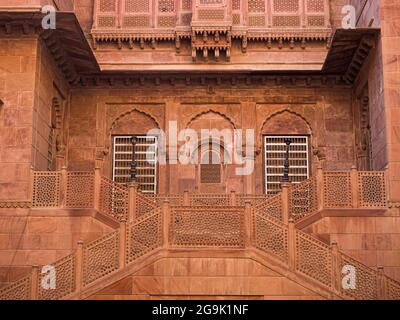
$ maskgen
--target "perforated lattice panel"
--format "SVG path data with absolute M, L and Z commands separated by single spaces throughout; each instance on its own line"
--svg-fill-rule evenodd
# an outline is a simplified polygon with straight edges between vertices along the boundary
M 58 207 L 60 203 L 60 178 L 61 176 L 59 172 L 51 172 L 47 171 L 39 172 L 38 171 L 34 173 L 33 188 L 33 192 L 32 207 Z
M 67 177 L 67 183 L 66 206 L 69 208 L 94 208 L 94 174 L 86 172 L 68 172 Z
M 273 8 L 274 12 L 287 13 L 295 13 L 299 11 L 300 1 L 298 0 L 273 0 Z
M 213 208 L 207 209 L 195 208 L 182 209 L 174 208 L 172 211 L 170 233 L 170 243 L 175 246 L 200 247 L 244 247 L 244 212 L 240 209 L 223 209 Z
M 291 189 L 289 195 L 289 207 L 290 217 L 297 221 L 307 216 L 317 212 L 318 210 L 317 185 L 316 178 L 311 178 L 313 179 L 307 180 L 296 186 Z
M 22 279 L 3 289 L 0 289 L 0 300 L 29 300 L 31 291 L 31 277 L 30 275 Z
M 336 172 L 325 172 L 324 175 L 324 206 L 327 208 L 352 208 L 352 199 L 351 180 L 350 173 Z
M 261 13 L 265 12 L 265 0 L 249 0 L 248 3 L 248 9 L 249 13 Z
M 150 12 L 150 7 L 151 3 L 150 0 L 125 0 L 125 12 L 128 13 L 146 13 Z
M 342 294 L 356 299 L 369 300 L 374 300 L 378 299 L 377 276 L 377 271 L 374 270 L 343 254 L 340 254 L 340 273 L 344 266 L 349 267 L 355 267 L 355 288 L 346 289 L 340 285 Z
M 310 277 L 319 281 L 327 286 L 331 286 L 331 279 L 332 275 L 331 271 L 332 261 L 331 252 L 329 247 L 320 241 L 307 234 L 300 231 L 296 231 L 296 269 Z
M 111 273 L 119 268 L 119 231 L 116 231 L 85 246 L 83 250 L 83 283 L 85 286 Z
M 383 207 L 387 207 L 387 198 L 385 184 L 385 177 L 384 173 L 370 172 L 359 172 L 358 175 L 359 199 L 359 203 L 360 207 L 366 208 Z
M 263 216 L 265 216 L 281 221 L 283 220 L 282 211 L 282 198 L 280 194 L 279 195 L 265 199 L 255 207 L 255 212 Z
M 120 184 L 115 183 L 112 181 L 102 177 L 100 189 L 100 203 L 99 210 L 103 213 L 111 216 L 120 221 L 124 219 L 127 220 L 128 214 L 128 191 L 126 187 Z
M 201 20 L 223 20 L 224 18 L 224 10 L 212 9 L 200 9 L 202 10 L 198 10 L 198 19 Z
M 101 16 L 103 17 L 98 17 L 98 27 L 101 28 L 111 28 L 116 26 L 116 18 L 114 17 Z
M 307 12 L 316 12 L 320 13 L 324 12 L 324 0 L 306 0 L 306 4 Z
M 75 256 L 76 255 L 72 254 L 52 264 L 51 264 L 55 269 L 56 282 L 55 283 L 55 289 L 44 289 L 42 285 L 42 281 L 47 274 L 43 274 L 39 273 L 38 292 L 38 296 L 39 300 L 58 300 L 74 292 L 75 290 Z
M 116 10 L 116 0 L 99 0 L 99 6 L 100 12 L 115 12 Z
M 265 252 L 274 256 L 280 260 L 287 262 L 288 260 L 288 230 L 286 226 L 265 216 L 258 214 L 254 214 L 254 236 L 255 246 L 259 249 Z
M 127 235 L 126 262 L 129 263 L 150 252 L 162 245 L 162 218 L 160 209 L 157 209 L 136 220 L 132 223 L 127 226 Z

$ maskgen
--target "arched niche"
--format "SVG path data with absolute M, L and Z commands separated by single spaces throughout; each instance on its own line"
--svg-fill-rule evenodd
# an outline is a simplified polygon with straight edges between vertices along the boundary
M 182 192 L 185 190 L 196 191 L 203 193 L 222 193 L 234 190 L 238 192 L 242 192 L 243 186 L 243 177 L 235 175 L 235 170 L 236 166 L 229 161 L 232 157 L 229 150 L 226 150 L 225 145 L 232 143 L 235 126 L 233 122 L 224 114 L 213 110 L 209 110 L 198 114 L 191 119 L 186 125 L 186 129 L 191 129 L 197 132 L 199 142 L 196 151 L 198 159 L 197 164 L 193 164 L 185 165 L 179 164 L 176 170 L 176 176 L 178 192 Z M 206 166 L 201 167 L 200 160 L 203 156 L 204 147 L 210 143 L 209 149 L 218 154 L 217 158 L 221 158 L 220 170 L 216 170 L 220 175 L 219 183 L 202 183 L 201 178 L 201 172 Z M 211 130 L 217 130 L 223 135 L 219 136 L 202 136 L 201 132 L 206 129 Z M 230 140 L 225 142 L 224 133 L 228 136 Z M 212 169 L 211 165 L 208 169 Z

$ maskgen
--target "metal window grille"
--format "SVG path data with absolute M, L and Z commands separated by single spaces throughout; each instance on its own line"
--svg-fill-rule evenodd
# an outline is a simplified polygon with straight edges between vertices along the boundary
M 137 164 L 137 173 L 136 178 L 142 192 L 154 194 L 157 192 L 157 136 L 132 135 L 130 136 L 117 136 L 113 137 L 113 180 L 118 183 L 130 183 L 130 174 L 132 155 L 132 138 L 136 137 L 135 157 Z
M 267 194 L 275 194 L 280 191 L 280 185 L 282 181 L 283 175 L 286 146 L 284 142 L 285 138 L 290 138 L 292 142 L 289 149 L 289 166 L 290 164 L 289 176 L 290 182 L 297 184 L 305 180 L 309 179 L 309 155 L 308 136 L 265 136 L 264 141 L 265 159 L 264 157 L 265 169 L 265 189 Z

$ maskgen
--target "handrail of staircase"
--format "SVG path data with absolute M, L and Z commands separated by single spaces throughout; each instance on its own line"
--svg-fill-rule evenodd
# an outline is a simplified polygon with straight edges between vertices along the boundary
M 189 248 L 193 249 L 206 247 L 255 248 L 286 265 L 288 271 L 301 276 L 328 290 L 337 297 L 353 299 L 400 299 L 400 283 L 384 275 L 382 268 L 377 271 L 340 252 L 335 242 L 328 246 L 312 236 L 297 229 L 293 219 L 286 224 L 268 216 L 251 204 L 251 200 L 247 200 L 244 207 L 221 206 L 217 207 L 171 207 L 169 200 L 164 200 L 162 207 L 158 207 L 130 222 L 122 220 L 118 229 L 88 244 L 79 241 L 76 251 L 52 264 L 56 273 L 56 289 L 52 290 L 43 289 L 43 284 L 49 275 L 41 272 L 39 266 L 34 266 L 30 275 L 0 290 L 0 299 L 63 299 L 80 294 L 92 285 L 120 271 L 140 258 L 161 248 Z M 354 270 L 356 277 L 355 287 L 349 289 L 342 285 L 344 277 L 343 270 L 349 270 L 349 268 Z M 211 239 L 206 235 L 212 235 Z M 198 225 L 197 229 L 192 227 Z
M 337 172 L 319 173 L 322 178 L 318 176 L 295 187 L 284 187 L 280 195 L 262 200 L 261 204 L 252 204 L 251 199 L 245 200 L 243 219 L 239 218 L 242 206 L 233 207 L 232 197 L 238 196 L 231 194 L 228 206 L 209 206 L 203 210 L 202 224 L 204 229 L 209 225 L 218 226 L 218 220 L 222 227 L 235 216 L 233 225 L 237 230 L 236 237 L 244 237 L 245 246 L 252 246 L 285 262 L 290 270 L 306 276 L 342 296 L 357 299 L 400 299 L 400 283 L 384 275 L 382 268 L 377 271 L 364 265 L 340 252 L 334 242 L 329 246 L 296 228 L 294 219 L 290 215 L 293 209 L 292 201 L 298 195 L 314 198 L 318 185 L 324 187 L 323 199 L 318 198 L 318 207 L 321 208 L 321 203 L 344 205 L 329 193 L 338 190 L 343 190 L 343 182 L 347 183 L 347 188 L 351 193 L 351 204 L 347 195 L 339 199 L 353 208 L 356 203 L 368 207 L 376 204 L 380 207 L 386 206 L 385 173 L 357 172 L 353 170 L 349 173 Z M 161 207 L 138 193 L 135 186 L 123 187 L 101 177 L 97 169 L 94 173 L 82 172 L 33 172 L 32 207 L 47 205 L 51 207 L 63 206 L 68 207 L 72 206 L 101 208 L 101 201 L 109 202 L 122 201 L 126 213 L 116 216 L 120 221 L 120 228 L 105 236 L 86 245 L 80 242 L 76 252 L 54 263 L 59 285 L 55 292 L 43 291 L 39 285 L 45 276 L 39 273 L 39 268 L 34 266 L 30 275 L 0 290 L 0 299 L 61 299 L 110 274 L 116 272 L 139 257 L 162 246 L 169 247 L 169 243 L 179 228 L 172 228 L 174 223 L 185 221 L 184 213 L 190 213 L 185 217 L 199 216 L 199 206 L 172 207 L 168 198 L 164 199 Z M 342 284 L 342 270 L 351 267 L 356 271 L 359 285 L 356 289 L 344 290 Z M 369 196 L 364 183 L 372 183 L 381 188 L 376 202 L 376 196 Z M 141 200 L 151 208 L 146 212 L 132 216 L 129 212 L 141 205 Z M 272 208 L 282 211 L 283 222 L 264 213 Z M 219 210 L 225 215 L 223 220 L 213 219 L 224 215 L 214 215 Z M 266 206 L 264 202 L 270 202 L 270 207 Z M 191 231 L 191 227 L 180 229 Z

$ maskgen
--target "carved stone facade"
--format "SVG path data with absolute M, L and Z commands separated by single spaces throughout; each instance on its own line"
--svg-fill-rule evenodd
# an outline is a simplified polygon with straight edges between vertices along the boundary
M 35 1 L 8 0 L 0 5 L 0 285 L 18 280 L 9 291 L 0 291 L 0 297 L 51 298 L 42 290 L 25 291 L 32 284 L 31 265 L 57 262 L 63 288 L 54 298 L 75 297 L 109 298 L 106 287 L 119 281 L 147 289 L 147 294 L 131 298 L 153 297 L 158 289 L 171 298 L 176 288 L 186 288 L 179 295 L 221 297 L 242 292 L 243 296 L 314 298 L 400 298 L 400 285 L 393 279 L 400 280 L 399 196 L 400 192 L 399 111 L 397 17 L 400 7 L 392 1 L 356 6 L 359 16 L 357 30 L 341 30 L 343 6 L 355 2 L 348 0 L 123 0 Z M 167 155 L 167 163 L 157 164 L 156 194 L 145 195 L 138 184 L 125 185 L 114 182 L 115 136 L 141 136 L 153 129 L 164 130 L 167 139 L 174 135 L 171 123 L 177 123 L 177 131 L 191 129 L 200 136 L 202 129 L 253 129 L 255 134 L 254 170 L 250 175 L 238 176 L 235 164 L 181 164 L 172 162 L 180 157 L 178 152 Z M 278 195 L 266 195 L 266 136 L 305 137 L 308 179 L 290 187 L 284 183 Z M 209 281 L 210 269 L 203 264 L 218 264 L 227 270 L 254 268 L 266 276 L 244 274 L 241 284 L 232 289 L 222 283 L 233 275 L 224 274 L 217 282 L 188 289 L 183 283 L 159 288 L 145 282 L 145 265 L 158 265 L 167 275 L 172 265 L 182 263 L 204 269 L 200 282 Z M 355 264 L 364 279 L 364 287 L 350 295 L 336 287 L 338 270 L 345 263 Z M 229 145 L 224 139 L 204 137 L 195 148 L 181 151 L 191 156 L 204 146 L 210 146 L 210 154 L 224 161 Z M 40 5 L 55 4 L 57 11 L 57 30 L 42 30 Z M 215 256 L 227 248 L 237 249 L 239 255 L 228 258 Z M 133 268 L 128 278 L 118 278 L 125 267 Z M 263 253 L 276 258 L 277 264 L 265 261 Z M 249 253 L 255 256 L 254 261 L 239 262 Z M 189 251 L 187 258 L 179 257 L 179 249 Z M 194 251 L 204 249 L 205 258 L 199 258 Z M 266 289 L 275 280 L 279 282 L 269 293 Z M 121 283 L 111 295 L 120 296 Z M 199 151 L 198 161 L 210 155 Z M 98 268 L 99 261 L 104 262 L 104 268 Z M 255 290 L 243 290 L 251 285 Z

